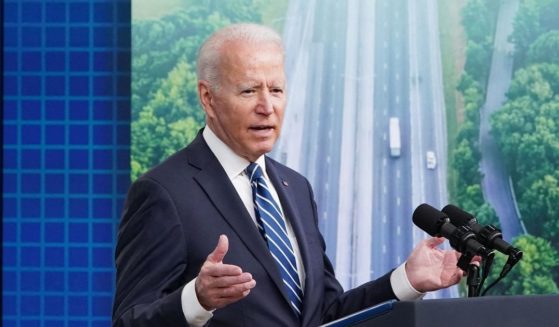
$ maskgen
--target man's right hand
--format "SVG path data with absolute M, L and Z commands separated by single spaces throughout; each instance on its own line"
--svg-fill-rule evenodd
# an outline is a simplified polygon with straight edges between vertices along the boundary
M 233 265 L 223 264 L 223 259 L 228 250 L 228 238 L 224 235 L 220 235 L 217 245 L 213 252 L 209 254 L 206 260 L 202 266 L 195 283 L 195 290 L 199 302 L 207 311 L 223 307 L 229 304 L 237 301 L 245 297 L 249 294 L 251 289 L 255 287 L 256 283 L 251 274 L 247 272 L 243 272 L 240 267 Z

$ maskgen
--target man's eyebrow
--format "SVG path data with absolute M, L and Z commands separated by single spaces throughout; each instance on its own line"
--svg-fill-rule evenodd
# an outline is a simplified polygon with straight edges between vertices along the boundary
M 258 82 L 254 81 L 256 82 L 246 82 L 240 83 L 238 87 L 241 89 L 252 88 L 257 88 L 262 87 L 262 83 Z

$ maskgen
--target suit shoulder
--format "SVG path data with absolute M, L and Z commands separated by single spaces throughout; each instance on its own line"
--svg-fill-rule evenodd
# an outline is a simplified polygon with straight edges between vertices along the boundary
M 289 178 L 304 181 L 308 183 L 308 182 L 305 176 L 293 169 L 285 165 L 280 163 L 274 159 L 270 158 L 271 157 L 266 156 L 266 164 L 269 165 L 279 173 Z
M 184 148 L 176 152 L 143 174 L 141 178 L 153 179 L 157 181 L 170 180 L 172 183 L 174 179 L 187 175 L 191 175 L 197 172 L 214 158 L 209 148 L 203 139 L 201 132 L 193 139 L 191 143 Z
M 169 182 L 176 181 L 180 176 L 184 177 L 185 172 L 187 172 L 189 168 L 188 161 L 188 153 L 187 148 L 183 148 L 170 156 L 158 164 L 151 168 L 138 178 L 138 181 L 145 180 L 152 180 L 157 182 L 161 184 L 166 184 Z

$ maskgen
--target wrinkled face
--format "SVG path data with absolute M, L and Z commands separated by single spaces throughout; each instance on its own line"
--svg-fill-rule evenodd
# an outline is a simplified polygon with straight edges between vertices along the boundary
M 219 65 L 219 86 L 213 89 L 207 81 L 199 81 L 198 86 L 199 95 L 206 114 L 207 124 L 217 136 L 237 154 L 252 162 L 262 155 L 271 151 L 280 133 L 286 101 L 286 84 L 284 71 L 282 50 L 278 45 L 270 44 L 251 45 L 241 41 L 234 41 L 226 44 L 224 54 Z

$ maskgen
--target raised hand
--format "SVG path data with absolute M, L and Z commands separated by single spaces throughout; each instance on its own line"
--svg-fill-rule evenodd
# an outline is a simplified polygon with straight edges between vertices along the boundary
M 456 265 L 461 254 L 453 250 L 443 250 L 437 247 L 444 242 L 444 238 L 431 238 L 421 241 L 414 249 L 407 260 L 405 268 L 408 279 L 413 287 L 420 292 L 427 292 L 445 288 L 458 283 L 465 273 Z
M 211 310 L 223 307 L 229 304 L 237 301 L 245 297 L 249 294 L 251 289 L 255 287 L 256 283 L 251 274 L 247 272 L 243 272 L 241 268 L 235 265 L 223 264 L 223 259 L 227 253 L 228 249 L 228 238 L 224 235 L 220 235 L 217 245 L 213 252 L 209 254 L 206 260 L 202 266 L 195 283 L 195 288 L 199 303 L 207 310 Z

